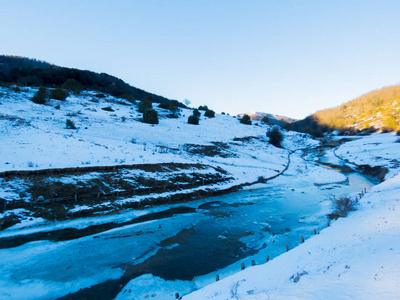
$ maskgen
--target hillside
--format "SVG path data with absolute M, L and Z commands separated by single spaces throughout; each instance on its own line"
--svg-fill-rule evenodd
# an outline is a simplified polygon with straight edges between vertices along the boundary
M 54 65 L 38 60 L 21 57 L 0 55 L 0 83 L 12 84 L 16 84 L 20 86 L 26 86 L 37 87 L 41 86 L 52 87 L 62 87 L 77 92 L 86 89 L 107 93 L 113 96 L 127 99 L 128 101 L 140 100 L 148 96 L 152 96 L 153 101 L 160 103 L 168 103 L 170 100 L 164 97 L 150 93 L 140 89 L 131 86 L 120 79 L 104 73 L 99 74 L 91 71 L 62 67 Z M 183 104 L 179 103 L 179 107 L 185 107 Z
M 270 127 L 266 125 L 252 126 L 240 124 L 237 118 L 225 115 L 216 115 L 213 119 L 201 116 L 199 125 L 188 124 L 188 118 L 194 110 L 183 108 L 173 114 L 161 105 L 153 104 L 153 109 L 158 113 L 159 125 L 142 123 L 143 114 L 138 111 L 138 106 L 124 99 L 92 91 L 84 91 L 77 95 L 71 94 L 64 100 L 49 99 L 45 104 L 36 104 L 30 100 L 39 89 L 28 87 L 17 89 L 13 87 L 0 87 L 0 127 L 2 138 L 0 162 L 0 197 L 9 204 L 8 219 L 2 221 L 3 228 L 28 219 L 37 214 L 48 219 L 54 218 L 54 211 L 47 207 L 39 213 L 27 205 L 32 201 L 43 202 L 59 199 L 63 204 L 57 214 L 58 219 L 82 216 L 81 206 L 85 207 L 85 216 L 102 211 L 114 211 L 147 203 L 179 202 L 216 191 L 231 191 L 245 184 L 275 176 L 284 170 L 287 164 L 289 151 L 319 144 L 306 135 L 286 131 L 283 145 L 286 149 L 277 148 L 268 143 L 266 133 Z M 93 202 L 87 201 L 92 195 L 103 195 L 106 199 L 113 198 L 112 203 L 101 198 Z M 29 209 L 15 215 L 11 209 Z M 68 127 L 68 121 L 73 125 L 74 129 Z M 34 176 L 33 181 L 28 175 Z
M 343 104 L 337 107 L 323 110 L 317 112 L 303 120 L 293 123 L 293 129 L 305 132 L 313 133 L 315 135 L 321 135 L 322 132 L 334 130 L 355 132 L 360 131 L 368 131 L 373 132 L 378 130 L 385 131 L 395 131 L 400 130 L 400 85 L 387 87 L 373 91 L 353 100 Z
M 244 125 L 237 117 L 217 114 L 208 118 L 202 110 L 199 125 L 188 124 L 188 117 L 194 113 L 194 109 L 182 108 L 174 111 L 154 102 L 152 106 L 158 117 L 158 124 L 144 124 L 139 101 L 132 102 L 99 91 L 85 90 L 78 94 L 69 92 L 65 100 L 49 98 L 41 105 L 31 100 L 40 90 L 35 87 L 0 85 L 0 133 L 2 137 L 0 163 L 0 299 L 81 299 L 86 298 L 97 299 L 99 294 L 105 299 L 170 299 L 177 291 L 184 295 L 196 291 L 215 281 L 215 275 L 221 276 L 221 286 L 212 286 L 187 297 L 200 300 L 208 296 L 225 299 L 236 282 L 229 276 L 238 272 L 240 263 L 265 262 L 265 255 L 271 255 L 270 274 L 278 274 L 278 268 L 293 274 L 304 272 L 284 267 L 285 255 L 280 258 L 286 243 L 291 249 L 299 245 L 299 234 L 311 239 L 305 246 L 323 234 L 313 238 L 312 230 L 326 227 L 326 217 L 332 210 L 329 197 L 345 194 L 353 196 L 373 184 L 358 174 L 345 175 L 338 170 L 343 163 L 361 169 L 367 164 L 390 172 L 386 176 L 394 176 L 398 167 L 398 137 L 391 133 L 370 136 L 340 145 L 333 149 L 315 148 L 322 144 L 307 134 L 283 130 L 282 148 L 271 145 L 266 134 L 273 126 L 264 124 Z M 240 281 L 246 295 L 265 297 L 264 286 L 249 288 Z M 265 278 L 261 272 L 248 275 L 247 271 L 236 275 L 251 284 L 254 277 Z M 314 278 L 319 278 L 320 264 L 306 270 Z M 331 240 L 333 249 L 340 239 L 336 233 Z M 243 293 L 238 285 L 237 293 Z M 315 261 L 323 262 L 318 256 Z

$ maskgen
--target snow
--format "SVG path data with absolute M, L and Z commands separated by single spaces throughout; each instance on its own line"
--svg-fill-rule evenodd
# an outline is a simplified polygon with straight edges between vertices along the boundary
M 277 148 L 269 144 L 266 136 L 269 126 L 261 124 L 257 126 L 242 125 L 235 117 L 216 114 L 215 118 L 202 117 L 198 126 L 187 124 L 187 117 L 193 113 L 191 109 L 181 109 L 181 116 L 176 119 L 167 118 L 168 111 L 158 108 L 156 103 L 152 106 L 158 111 L 160 121 L 159 125 L 151 125 L 140 122 L 141 114 L 137 112 L 136 106 L 124 100 L 107 95 L 104 99 L 97 99 L 94 92 L 84 91 L 79 96 L 71 95 L 65 101 L 51 100 L 45 105 L 34 104 L 30 99 L 37 89 L 33 88 L 23 88 L 23 92 L 16 92 L 6 87 L 0 87 L 0 133 L 2 137 L 0 148 L 0 171 L 48 169 L 56 168 L 134 164 L 154 164 L 166 162 L 179 163 L 198 163 L 220 167 L 228 171 L 235 179 L 235 184 L 257 181 L 260 176 L 266 178 L 274 176 L 285 168 L 289 151 L 309 147 L 314 147 L 320 144 L 308 135 L 284 131 L 285 138 L 283 144 L 287 149 Z M 0 197 L 10 201 L 21 198 L 16 191 L 26 189 L 26 184 L 21 180 L 6 181 L 0 178 Z M 214 146 L 213 142 L 225 143 L 227 147 L 222 148 L 224 155 L 211 156 L 192 154 L 186 150 L 187 145 L 199 145 Z M 77 130 L 65 129 L 65 123 L 68 118 L 76 124 Z M 66 183 L 74 183 L 74 177 L 56 179 Z M 256 137 L 247 141 L 234 140 L 246 137 Z M 115 112 L 108 112 L 101 109 L 110 106 Z
M 357 165 L 361 165 L 380 166 L 389 168 L 390 172 L 386 175 L 387 179 L 395 174 L 395 170 L 400 167 L 400 156 L 399 158 L 400 149 L 399 136 L 397 136 L 393 133 L 383 133 L 379 134 L 374 134 L 343 144 L 335 150 L 335 154 L 340 158 Z
M 157 300 L 171 299 L 175 299 L 176 289 L 180 290 L 182 294 L 190 292 L 193 287 L 194 283 L 191 285 L 184 281 L 179 281 L 177 280 L 173 282 L 163 280 L 162 278 L 157 277 L 150 274 L 145 274 L 130 281 L 119 294 L 114 300 L 131 299 L 145 299 L 147 298 Z
M 370 136 L 342 145 L 338 152 L 346 158 L 359 163 L 388 166 L 393 175 L 384 182 L 372 188 L 360 201 L 358 210 L 349 214 L 347 218 L 337 220 L 304 243 L 264 264 L 248 268 L 183 297 L 184 300 L 197 299 L 397 299 L 400 294 L 400 231 L 400 220 L 399 216 L 400 206 L 400 176 L 398 168 L 388 162 L 396 158 L 395 153 L 398 144 L 394 144 L 395 137 L 391 134 Z M 362 150 L 376 148 L 373 153 Z M 350 176 L 349 181 L 358 179 Z M 382 157 L 378 162 L 376 156 Z
M 355 175 L 345 176 L 332 168 L 322 167 L 315 162 L 303 160 L 298 150 L 319 146 L 319 142 L 311 139 L 310 135 L 284 131 L 283 149 L 270 145 L 266 136 L 268 125 L 249 126 L 241 124 L 235 117 L 223 115 L 210 119 L 202 117 L 198 126 L 187 124 L 187 118 L 193 110 L 182 109 L 180 118 L 172 119 L 166 117 L 167 112 L 154 106 L 159 113 L 160 125 L 143 124 L 134 105 L 108 95 L 103 99 L 97 99 L 93 92 L 85 91 L 80 96 L 70 95 L 66 101 L 50 100 L 48 105 L 36 105 L 29 100 L 38 89 L 24 88 L 24 92 L 15 92 L 6 87 L 0 87 L 0 133 L 2 137 L 0 148 L 0 172 L 16 170 L 29 170 L 72 167 L 174 162 L 179 163 L 200 163 L 212 167 L 194 172 L 208 174 L 213 167 L 219 167 L 229 172 L 233 179 L 224 183 L 180 191 L 184 193 L 204 189 L 217 190 L 282 174 L 271 183 L 250 187 L 266 193 L 277 184 L 287 190 L 280 193 L 294 192 L 291 200 L 280 205 L 318 206 L 316 214 L 299 218 L 298 222 L 306 224 L 306 228 L 275 236 L 269 242 L 283 246 L 267 250 L 273 260 L 250 268 L 251 256 L 236 263 L 246 262 L 246 269 L 241 272 L 236 264 L 199 277 L 193 281 L 168 281 L 150 274 L 145 274 L 130 281 L 118 295 L 116 299 L 172 299 L 177 291 L 187 299 L 396 299 L 400 293 L 400 239 L 399 196 L 400 186 L 398 137 L 390 133 L 367 136 L 346 143 L 327 153 L 324 160 L 333 164 L 349 163 L 359 165 L 383 166 L 389 169 L 385 182 L 372 188 L 361 200 L 357 211 L 350 213 L 347 218 L 337 220 L 314 236 L 310 224 L 329 213 L 331 204 L 325 197 L 315 202 L 314 197 L 328 194 L 330 189 L 348 181 L 368 189 L 372 186 Z M 62 242 L 36 241 L 25 244 L 14 249 L 1 249 L 0 299 L 44 299 L 55 298 L 110 279 L 120 278 L 123 274 L 122 268 L 110 268 L 115 262 L 115 252 L 121 264 L 129 260 L 143 261 L 160 249 L 157 243 L 178 233 L 177 222 L 186 229 L 201 221 L 186 213 L 164 220 L 162 231 L 158 221 L 130 225 L 74 240 Z M 0 214 L 0 218 L 13 214 L 25 219 L 20 223 L 0 232 L 0 238 L 67 228 L 83 228 L 96 224 L 124 222 L 151 212 L 157 212 L 162 208 L 152 208 L 141 211 L 127 211 L 116 215 L 52 222 L 39 218 L 30 218 L 29 211 L 22 209 L 11 210 Z M 21 199 L 21 192 L 28 187 L 23 179 L 6 180 L 0 177 L 0 197 L 9 201 Z M 213 141 L 228 144 L 223 156 L 208 156 L 187 152 L 187 144 L 214 146 Z M 57 180 L 66 183 L 89 180 L 96 176 L 96 171 L 80 176 L 60 176 Z M 241 238 L 243 243 L 259 249 L 264 241 L 256 236 Z M 149 197 L 168 197 L 172 192 L 132 197 L 121 201 L 140 201 Z M 259 225 L 269 227 L 284 217 L 277 214 Z M 68 211 L 73 212 L 91 209 L 95 206 L 77 205 Z M 65 128 L 65 119 L 71 119 L 79 129 L 69 130 Z M 124 240 L 124 249 L 117 243 L 111 246 L 108 240 L 117 237 Z M 299 245 L 299 233 L 309 229 L 305 243 Z M 136 234 L 144 228 L 152 235 L 150 239 Z M 146 176 L 146 172 L 131 170 L 124 174 Z M 106 112 L 100 108 L 111 106 L 115 112 Z M 93 264 L 90 269 L 84 266 L 89 259 Z M 284 244 L 289 244 L 291 250 L 285 253 Z M 350 189 L 343 189 L 353 196 L 357 193 Z M 214 283 L 215 275 L 220 275 L 221 281 Z M 154 175 L 164 179 L 164 172 Z M 189 177 L 194 170 L 186 170 Z M 166 247 L 180 246 L 174 243 Z

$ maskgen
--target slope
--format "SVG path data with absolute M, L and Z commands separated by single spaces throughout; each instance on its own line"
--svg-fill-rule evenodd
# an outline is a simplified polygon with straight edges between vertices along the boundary
M 400 85 L 387 87 L 373 91 L 353 100 L 343 104 L 337 107 L 323 110 L 317 112 L 303 120 L 293 123 L 293 129 L 305 132 L 313 133 L 315 135 L 321 135 L 323 131 L 332 130 L 349 131 L 353 132 L 360 131 L 374 131 L 378 130 L 385 131 L 394 131 L 400 129 L 400 120 L 399 116 L 400 104 Z

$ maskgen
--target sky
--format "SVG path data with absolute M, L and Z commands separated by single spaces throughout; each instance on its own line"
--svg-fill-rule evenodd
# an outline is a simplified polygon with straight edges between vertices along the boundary
M 283 115 L 295 118 L 303 118 L 321 109 L 337 106 L 372 90 L 400 83 L 400 0 L 342 0 L 285 0 L 241 1 L 177 0 L 109 1 L 97 0 L 63 1 L 37 0 L 33 1 L 1 0 L 0 37 L 0 54 L 21 56 L 38 59 L 62 66 L 107 73 L 120 78 L 131 85 L 168 98 L 182 101 L 189 99 L 192 106 L 206 105 L 217 112 L 236 114 L 256 111 Z

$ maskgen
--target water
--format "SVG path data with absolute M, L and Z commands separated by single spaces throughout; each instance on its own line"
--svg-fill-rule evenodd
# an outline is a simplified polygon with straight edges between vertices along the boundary
M 308 237 L 327 226 L 327 214 L 332 210 L 329 198 L 345 195 L 354 195 L 365 188 L 369 189 L 375 182 L 364 176 L 354 173 L 345 174 L 349 180 L 345 183 L 334 183 L 315 185 L 307 176 L 295 171 L 301 163 L 293 163 L 287 174 L 258 187 L 226 195 L 205 199 L 184 204 L 168 205 L 165 210 L 184 206 L 196 209 L 181 209 L 182 213 L 166 218 L 122 226 L 103 232 L 67 241 L 54 242 L 44 241 L 31 242 L 17 248 L 3 249 L 0 253 L 5 263 L 0 263 L 0 268 L 8 280 L 29 285 L 38 282 L 43 285 L 52 287 L 51 299 L 65 295 L 65 291 L 75 292 L 80 289 L 90 287 L 82 291 L 65 297 L 65 299 L 113 299 L 129 281 L 145 274 L 152 274 L 165 280 L 171 285 L 172 280 L 181 280 L 175 289 L 186 286 L 187 290 L 200 287 L 213 282 L 216 274 L 222 278 L 239 271 L 241 262 L 250 267 L 252 259 L 258 264 L 265 263 L 267 254 L 271 259 L 286 251 L 286 244 L 291 249 L 301 242 L 300 236 Z M 161 208 L 148 208 L 147 212 L 159 211 Z M 149 280 L 148 284 L 153 285 L 153 281 Z

